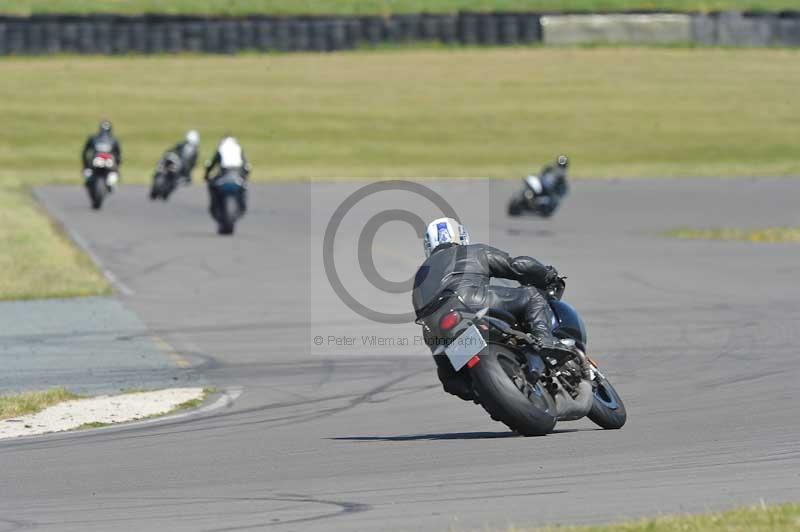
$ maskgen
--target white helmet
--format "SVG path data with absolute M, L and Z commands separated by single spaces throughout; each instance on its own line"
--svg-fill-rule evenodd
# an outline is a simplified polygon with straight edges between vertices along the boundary
M 426 257 L 430 255 L 433 250 L 440 245 L 446 243 L 451 243 L 461 245 L 465 245 L 469 244 L 469 234 L 465 227 L 458 221 L 452 218 L 440 218 L 431 222 L 427 227 L 424 239 L 424 246 Z
M 186 137 L 186 141 L 190 144 L 194 145 L 198 145 L 200 141 L 200 137 L 198 132 L 195 130 L 191 130 L 187 132 Z

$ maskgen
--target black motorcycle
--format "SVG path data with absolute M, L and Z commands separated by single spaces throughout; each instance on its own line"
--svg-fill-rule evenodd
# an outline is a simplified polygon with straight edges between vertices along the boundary
M 246 181 L 240 174 L 238 170 L 230 170 L 209 182 L 209 188 L 212 195 L 211 210 L 212 216 L 218 225 L 218 233 L 225 235 L 233 234 L 236 222 L 243 216 L 246 210 Z
M 161 199 L 166 201 L 181 182 L 181 172 L 183 164 L 181 158 L 175 152 L 167 152 L 159 162 L 155 172 L 149 196 L 151 200 Z
M 524 189 L 512 196 L 508 208 L 508 214 L 513 217 L 528 213 L 546 218 L 554 214 L 569 191 L 567 176 L 568 158 L 564 155 L 560 155 L 557 159 L 555 166 L 551 165 L 545 166 L 539 175 L 530 175 L 523 179 Z
M 554 316 L 553 333 L 560 345 L 551 345 L 533 349 L 529 335 L 523 332 L 515 317 L 500 308 L 471 309 L 455 292 L 446 292 L 424 310 L 417 321 L 423 328 L 423 337 L 432 350 L 437 364 L 448 364 L 468 392 L 462 399 L 471 399 L 485 409 L 494 420 L 502 422 L 518 433 L 527 436 L 543 435 L 552 431 L 558 421 L 575 420 L 585 416 L 604 429 L 620 429 L 626 422 L 626 410 L 620 397 L 594 361 L 585 355 L 587 337 L 584 323 L 576 311 L 561 299 L 565 286 L 562 280 L 559 287 L 547 293 Z
M 90 200 L 92 208 L 96 210 L 101 208 L 106 195 L 111 191 L 118 181 L 119 176 L 117 168 L 117 161 L 113 154 L 109 152 L 100 151 L 95 154 L 91 162 L 90 168 L 85 171 L 85 184 Z

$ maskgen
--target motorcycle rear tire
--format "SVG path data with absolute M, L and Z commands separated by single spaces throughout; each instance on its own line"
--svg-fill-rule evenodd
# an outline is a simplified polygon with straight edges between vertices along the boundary
M 527 202 L 521 194 L 516 194 L 511 200 L 508 207 L 508 215 L 514 217 L 521 215 L 524 211 L 527 204 Z
M 159 199 L 166 201 L 175 188 L 175 184 L 171 182 L 169 177 L 162 174 L 154 176 L 153 184 L 150 193 L 150 199 L 153 200 Z
M 502 346 L 490 345 L 480 355 L 480 360 L 470 371 L 474 389 L 479 402 L 492 418 L 502 422 L 511 429 L 525 436 L 542 436 L 552 431 L 556 423 L 556 408 L 554 400 L 539 382 L 532 384 L 525 378 L 524 370 L 516 354 Z
M 235 228 L 235 223 L 238 216 L 238 204 L 236 200 L 233 196 L 228 195 L 222 199 L 220 207 L 220 218 L 218 232 L 222 235 L 233 235 Z
M 625 407 L 620 397 L 612 385 L 605 378 L 597 377 L 596 381 L 593 385 L 594 389 L 594 398 L 592 407 L 587 417 L 596 424 L 604 429 L 613 430 L 621 428 L 625 424 L 627 416 Z
M 105 181 L 101 178 L 95 178 L 89 185 L 89 192 L 92 208 L 95 210 L 99 210 L 102 206 L 103 201 L 106 193 L 106 188 Z
M 173 193 L 176 187 L 175 182 L 173 181 L 164 183 L 161 189 L 161 198 L 163 201 L 167 201 L 172 193 Z

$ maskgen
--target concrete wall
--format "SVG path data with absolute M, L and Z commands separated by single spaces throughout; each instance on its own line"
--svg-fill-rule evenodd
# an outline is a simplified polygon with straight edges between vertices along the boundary
M 687 14 L 541 15 L 533 13 L 464 13 L 450 15 L 409 14 L 385 17 L 261 17 L 215 18 L 155 16 L 128 17 L 114 16 L 60 16 L 0 17 L 0 55 L 21 54 L 77 53 L 100 54 L 197 52 L 230 53 L 246 50 L 269 51 L 331 51 L 392 43 L 425 42 L 489 46 L 527 44 L 564 45 L 603 43 L 636 44 L 671 44 L 688 43 L 730 46 L 800 46 L 800 13 L 745 15 L 739 13 Z
M 542 16 L 543 42 L 548 45 L 569 45 L 591 43 L 635 44 L 670 44 L 687 43 L 691 41 L 691 16 L 686 14 L 614 14 L 604 15 L 589 14 L 585 15 L 562 15 Z

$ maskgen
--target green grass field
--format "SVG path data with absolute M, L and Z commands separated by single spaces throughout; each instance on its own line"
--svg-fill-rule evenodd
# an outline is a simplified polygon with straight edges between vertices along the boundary
M 48 297 L 63 297 L 107 294 L 109 290 L 108 284 L 86 256 L 78 250 L 55 228 L 34 202 L 28 191 L 19 186 L 0 186 L 0 272 L 0 299 L 24 299 Z
M 700 11 L 725 10 L 768 10 L 797 9 L 797 0 L 301 0 L 172 0 L 168 2 L 156 0 L 0 0 L 0 13 L 24 14 L 37 13 L 116 13 L 129 14 L 152 13 L 191 14 L 246 14 L 257 13 L 280 14 L 382 14 L 420 12 L 454 12 L 460 10 L 481 11 L 584 11 L 647 10 Z
M 741 508 L 725 512 L 691 515 L 666 516 L 625 523 L 601 526 L 559 527 L 540 529 L 529 529 L 511 528 L 508 532 L 583 532 L 791 532 L 800 530 L 800 504 L 789 504 L 769 506 L 765 505 Z
M 45 391 L 39 391 L 27 392 L 16 394 L 0 395 L 0 421 L 8 419 L 37 413 L 50 406 L 66 401 L 79 398 L 79 396 L 63 388 L 53 388 Z
M 609 48 L 575 49 L 511 48 L 499 49 L 393 50 L 328 54 L 212 56 L 50 57 L 0 59 L 0 113 L 6 126 L 0 129 L 0 198 L 4 223 L 0 225 L 0 298 L 60 296 L 102 293 L 108 290 L 102 278 L 34 208 L 23 187 L 52 182 L 70 183 L 82 194 L 78 151 L 101 117 L 110 116 L 124 147 L 123 183 L 148 181 L 159 155 L 189 128 L 199 128 L 202 138 L 201 158 L 210 155 L 218 137 L 228 130 L 240 138 L 254 166 L 253 179 L 424 177 L 481 176 L 517 179 L 564 151 L 572 157 L 572 174 L 579 177 L 800 175 L 800 108 L 795 101 L 800 80 L 800 50 Z
M 572 157 L 574 175 L 585 177 L 761 175 L 800 174 L 800 107 L 795 96 L 800 82 L 800 50 L 666 49 L 595 48 L 591 49 L 502 49 L 399 50 L 329 54 L 213 56 L 11 58 L 0 60 L 0 112 L 7 126 L 0 129 L 0 183 L 79 182 L 79 149 L 101 116 L 111 117 L 124 148 L 123 180 L 146 182 L 160 154 L 190 127 L 202 132 L 202 157 L 210 155 L 218 137 L 228 130 L 239 137 L 252 160 L 255 180 L 328 177 L 451 176 L 519 177 L 564 151 Z

